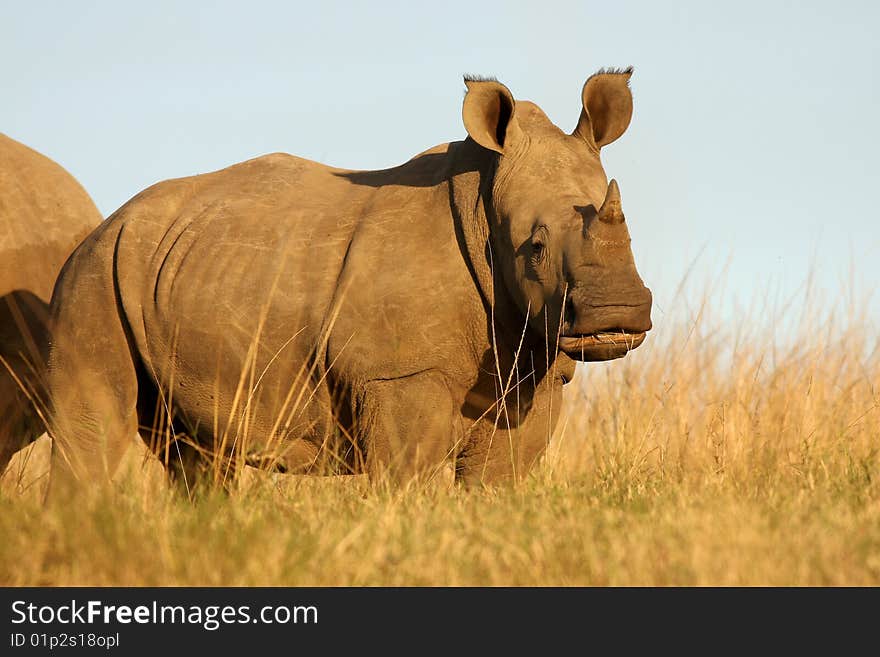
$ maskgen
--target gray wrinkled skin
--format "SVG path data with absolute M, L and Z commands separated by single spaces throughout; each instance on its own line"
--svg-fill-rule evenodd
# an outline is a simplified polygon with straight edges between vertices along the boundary
M 486 483 L 521 478 L 544 450 L 559 414 L 562 384 L 574 375 L 574 359 L 597 360 L 620 357 L 640 343 L 650 326 L 651 298 L 635 269 L 615 183 L 609 186 L 598 152 L 626 130 L 632 110 L 628 71 L 595 74 L 585 85 L 581 120 L 571 136 L 556 128 L 535 104 L 515 101 L 507 88 L 495 81 L 468 80 L 463 112 L 468 139 L 434 148 L 391 170 L 362 172 L 339 170 L 285 154 L 266 155 L 213 173 L 159 183 L 131 200 L 80 245 L 61 275 L 51 307 L 55 337 L 48 378 L 53 405 L 53 491 L 64 482 L 101 482 L 112 476 L 129 436 L 139 429 L 169 469 L 189 483 L 208 460 L 234 470 L 244 462 L 288 472 L 366 472 L 402 480 L 429 474 L 442 463 L 453 463 L 458 481 Z
M 37 407 L 31 401 L 44 395 L 38 373 L 42 369 L 48 346 L 46 328 L 48 305 L 56 278 L 64 262 L 79 242 L 101 222 L 101 215 L 86 192 L 73 177 L 55 162 L 5 135 L 0 134 L 0 475 L 6 467 L 13 454 L 39 436 L 45 429 Z

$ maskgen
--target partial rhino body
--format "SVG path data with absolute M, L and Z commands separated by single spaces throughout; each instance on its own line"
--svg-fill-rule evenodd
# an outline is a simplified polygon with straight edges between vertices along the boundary
M 58 164 L 5 135 L 0 134 L 0 474 L 16 450 L 32 441 L 44 431 L 39 405 L 42 394 L 37 372 L 42 369 L 48 346 L 46 328 L 49 302 L 58 273 L 75 246 L 99 224 L 102 217 L 89 196 L 76 180 Z
M 468 79 L 463 116 L 468 138 L 430 149 L 397 168 L 380 171 L 345 171 L 284 154 L 267 155 L 213 173 L 163 182 L 137 195 L 94 231 L 75 252 L 61 274 L 52 303 L 54 341 L 48 378 L 52 402 L 53 482 L 105 481 L 112 476 L 129 437 L 138 429 L 169 469 L 189 483 L 208 462 L 222 481 L 244 463 L 298 473 L 390 473 L 394 479 L 422 476 L 451 461 L 461 482 L 489 482 L 522 477 L 545 449 L 560 409 L 562 384 L 573 376 L 575 360 L 616 359 L 640 344 L 650 326 L 651 295 L 636 273 L 616 182 L 609 183 L 599 159 L 600 148 L 619 137 L 630 122 L 629 70 L 599 72 L 584 85 L 582 118 L 572 135 L 559 130 L 534 103 L 516 102 L 508 89 L 497 81 Z

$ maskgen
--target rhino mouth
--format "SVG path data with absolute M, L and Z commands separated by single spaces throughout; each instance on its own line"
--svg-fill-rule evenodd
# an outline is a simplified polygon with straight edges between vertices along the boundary
M 560 336 L 559 341 L 559 349 L 571 358 L 582 361 L 598 361 L 609 360 L 623 357 L 630 351 L 641 345 L 646 336 L 646 332 L 634 333 L 618 330 L 613 330 L 587 334 L 583 334 L 571 336 Z

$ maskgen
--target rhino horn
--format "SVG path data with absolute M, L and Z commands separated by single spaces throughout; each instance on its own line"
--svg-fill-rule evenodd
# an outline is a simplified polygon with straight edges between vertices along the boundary
M 622 224 L 625 220 L 622 208 L 619 189 L 616 180 L 612 179 L 609 184 L 605 199 L 598 215 L 599 220 L 608 224 Z

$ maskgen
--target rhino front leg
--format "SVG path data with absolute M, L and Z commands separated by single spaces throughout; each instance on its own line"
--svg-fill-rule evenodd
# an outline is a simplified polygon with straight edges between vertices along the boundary
M 468 448 L 460 455 L 456 462 L 456 481 L 468 486 L 491 485 L 519 482 L 523 479 L 542 455 L 548 443 L 547 432 L 530 431 L 523 427 L 508 429 L 494 426 L 493 422 L 483 421 L 472 428 L 474 435 L 470 436 Z
M 438 473 L 454 454 L 458 441 L 461 423 L 452 395 L 444 377 L 437 371 L 430 370 L 397 379 L 369 381 L 364 387 L 357 419 L 361 443 L 365 449 L 367 471 L 373 481 L 388 477 L 394 483 L 401 484 L 416 479 L 426 481 Z
M 531 406 L 519 421 L 507 415 L 514 416 L 514 408 L 502 410 L 500 418 L 484 418 L 473 425 L 465 438 L 466 447 L 456 461 L 456 480 L 466 485 L 489 485 L 521 481 L 539 460 L 548 445 L 560 413 L 562 401 L 562 378 L 556 378 L 542 383 L 535 396 Z

